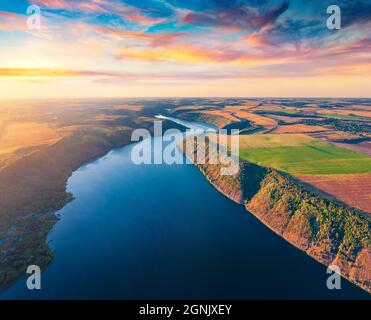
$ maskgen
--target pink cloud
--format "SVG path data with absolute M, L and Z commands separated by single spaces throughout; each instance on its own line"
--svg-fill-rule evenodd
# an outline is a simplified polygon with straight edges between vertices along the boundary
M 124 38 L 131 38 L 145 40 L 151 40 L 151 46 L 160 46 L 175 42 L 178 39 L 185 35 L 182 33 L 174 33 L 156 34 L 152 34 L 136 32 L 126 31 L 124 30 L 101 26 L 89 26 L 96 32 L 101 33 L 105 35 L 109 35 Z
M 99 0 L 81 1 L 77 0 L 73 1 L 69 0 L 34 0 L 34 4 L 42 6 L 53 9 L 74 10 L 105 13 L 110 12 L 104 6 L 110 5 L 109 1 L 103 0 Z
M 166 21 L 166 19 L 162 18 L 154 18 L 138 13 L 125 13 L 121 15 L 127 20 L 132 21 L 134 21 L 133 22 L 147 26 L 152 26 L 157 24 L 162 23 Z
M 26 16 L 10 12 L 2 11 L 0 11 L 0 30 L 9 31 L 25 31 L 27 30 L 27 26 L 26 24 L 27 18 Z

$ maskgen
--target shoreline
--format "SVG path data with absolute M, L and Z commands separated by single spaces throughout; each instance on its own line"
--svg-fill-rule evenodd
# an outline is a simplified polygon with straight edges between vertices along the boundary
M 70 172 L 65 182 L 64 188 L 65 198 L 58 203 L 58 207 L 53 210 L 49 210 L 45 209 L 38 213 L 30 213 L 23 216 L 27 219 L 47 219 L 49 223 L 45 224 L 41 223 L 39 227 L 43 228 L 38 233 L 39 238 L 43 238 L 45 240 L 35 249 L 36 251 L 29 259 L 32 263 L 40 266 L 42 270 L 48 267 L 53 260 L 55 253 L 50 249 L 48 240 L 46 239 L 56 224 L 60 219 L 58 212 L 75 199 L 74 195 L 67 191 L 68 181 L 70 179 L 74 172 L 87 165 L 105 156 L 115 149 L 119 149 L 125 147 L 130 144 L 125 142 L 120 145 L 114 146 L 101 152 L 94 154 L 94 155 L 78 165 L 78 168 Z M 5 274 L 5 278 L 0 279 L 0 295 L 8 289 L 13 284 L 18 280 L 26 277 L 26 273 L 21 271 L 17 272 L 12 271 L 13 275 Z M 12 224 L 6 232 L 13 230 L 17 225 Z M 44 247 L 44 251 L 38 254 L 37 252 L 39 247 Z M 4 244 L 9 239 L 4 238 L 3 240 Z M 30 221 L 31 225 L 34 221 Z
M 20 229 L 27 228 L 28 225 L 33 225 L 38 220 L 47 219 L 47 223 L 39 222 L 40 230 L 36 230 L 37 243 L 32 242 L 27 248 L 31 253 L 26 253 L 30 256 L 26 261 L 32 260 L 32 263 L 40 266 L 42 270 L 48 267 L 53 261 L 54 253 L 50 248 L 48 244 L 47 238 L 55 225 L 59 221 L 58 212 L 62 209 L 69 203 L 75 199 L 73 195 L 67 191 L 68 181 L 75 171 L 107 155 L 112 151 L 126 147 L 136 143 L 131 140 L 132 129 L 126 131 L 117 137 L 117 141 L 105 141 L 108 143 L 102 144 L 102 148 L 98 148 L 96 152 L 83 156 L 83 160 L 78 163 L 74 163 L 72 170 L 67 173 L 64 177 L 63 186 L 58 186 L 61 191 L 60 199 L 55 204 L 56 198 L 50 199 L 51 204 L 47 203 L 43 203 L 43 207 L 37 212 L 26 213 L 23 217 L 30 220 L 24 222 Z M 29 264 L 23 260 L 19 262 L 23 265 L 15 272 L 12 267 L 12 261 L 6 266 L 2 265 L 5 271 L 0 269 L 0 295 L 10 287 L 18 280 L 26 277 L 26 269 Z M 174 124 L 171 120 L 163 119 L 163 128 L 168 129 L 175 128 L 184 131 L 185 127 L 179 124 Z M 1 245 L 6 246 L 5 240 L 14 241 L 10 239 L 1 238 L 0 247 L 0 254 L 2 249 Z M 13 222 L 5 232 L 6 233 L 8 229 L 12 230 L 17 226 Z M 77 146 L 76 149 L 89 148 L 84 143 L 80 146 Z M 141 124 L 148 127 L 152 137 L 153 135 L 152 128 L 145 123 Z M 40 252 L 38 251 L 42 247 L 44 251 Z M 45 239 L 41 243 L 39 239 Z M 69 147 L 64 144 L 63 148 Z M 75 162 L 72 156 L 71 161 Z M 3 250 L 7 251 L 6 247 Z
M 47 210 L 40 213 L 33 213 L 29 215 L 41 217 L 54 216 L 54 220 L 48 222 L 52 224 L 44 224 L 43 227 L 47 228 L 40 231 L 41 237 L 45 237 L 45 240 L 42 244 L 44 250 L 47 250 L 38 255 L 32 257 L 47 258 L 39 265 L 44 269 L 50 265 L 53 261 L 54 253 L 50 248 L 47 241 L 47 237 L 55 225 L 59 220 L 57 214 L 57 212 L 74 199 L 72 194 L 67 192 L 68 179 L 72 176 L 73 173 L 82 167 L 108 154 L 114 150 L 122 148 L 133 143 L 122 140 L 121 143 L 108 147 L 103 151 L 94 155 L 78 166 L 79 167 L 70 173 L 65 183 L 64 190 L 65 198 L 58 203 L 59 209 L 55 210 Z M 324 265 L 328 265 L 327 263 L 320 260 L 311 255 L 295 243 L 292 239 L 288 238 L 282 233 L 278 231 L 272 226 L 267 223 L 258 213 L 248 208 L 248 204 L 246 200 L 243 196 L 243 191 L 241 191 L 241 196 L 236 195 L 236 189 L 228 193 L 226 187 L 227 184 L 223 186 L 220 183 L 223 179 L 214 178 L 205 170 L 200 166 L 196 165 L 200 171 L 212 186 L 229 199 L 237 203 L 245 206 L 246 211 L 252 214 L 262 223 L 275 233 L 283 238 L 292 245 L 298 249 L 305 252 L 309 256 Z M 1 287 L 2 283 L 0 283 L 0 293 L 4 291 L 11 286 L 19 277 L 20 273 L 15 277 L 11 278 L 5 287 Z M 348 280 L 363 289 L 369 292 L 369 291 L 353 281 L 344 276 Z M 242 189 L 242 184 L 237 187 Z
M 239 204 L 243 205 L 247 213 L 254 215 L 259 221 L 267 227 L 273 232 L 285 240 L 293 246 L 321 264 L 327 266 L 334 264 L 339 259 L 338 254 L 334 255 L 333 260 L 325 261 L 322 256 L 314 251 L 312 253 L 311 249 L 315 246 L 308 245 L 306 249 L 304 244 L 300 242 L 299 236 L 295 237 L 289 233 L 287 234 L 285 230 L 281 231 L 275 226 L 266 220 L 264 219 L 264 215 L 260 212 L 258 210 L 254 210 L 254 206 L 250 206 L 250 201 L 244 199 L 243 202 L 236 201 L 231 195 L 224 191 L 226 188 L 221 188 L 219 184 L 222 179 L 218 179 L 214 177 L 210 177 L 207 173 L 203 168 L 203 166 L 196 165 L 196 166 L 210 184 L 216 189 L 229 199 Z M 352 262 L 348 262 L 349 265 L 343 266 L 349 269 L 346 274 L 342 273 L 342 277 L 366 292 L 371 293 L 371 287 L 367 280 L 360 282 L 350 276 L 355 268 L 360 268 L 356 262 L 357 258 Z M 344 263 L 344 261 L 339 261 L 339 264 Z M 369 248 L 365 248 L 364 250 L 369 251 Z M 367 263 L 365 267 L 367 270 Z M 318 244 L 319 246 L 322 244 Z

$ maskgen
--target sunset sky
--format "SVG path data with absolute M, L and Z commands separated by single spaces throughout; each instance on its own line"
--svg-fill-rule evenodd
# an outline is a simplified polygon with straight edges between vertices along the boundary
M 0 98 L 57 97 L 168 97 L 234 96 L 245 97 L 371 97 L 371 0 L 330 0 L 148 0 L 31 0 L 0 0 Z M 338 4 L 342 10 L 342 30 L 329 30 L 326 26 L 327 15 L 326 10 L 330 4 Z M 41 10 L 41 30 L 31 30 L 27 28 L 27 7 L 31 4 L 37 4 Z

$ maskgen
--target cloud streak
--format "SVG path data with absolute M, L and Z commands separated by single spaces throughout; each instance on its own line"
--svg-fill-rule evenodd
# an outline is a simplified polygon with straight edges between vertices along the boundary
M 227 28 L 244 31 L 258 31 L 267 25 L 275 23 L 278 18 L 289 8 L 289 2 L 284 2 L 269 9 L 262 13 L 253 8 L 248 6 L 230 7 L 222 10 L 216 9 L 204 13 L 196 12 L 192 12 L 185 14 L 182 18 L 182 22 L 186 24 L 205 26 L 210 26 L 218 28 Z
M 63 77 L 86 77 L 107 76 L 117 76 L 117 73 L 103 72 L 98 71 L 76 70 L 63 69 L 47 68 L 0 68 L 0 77 L 26 77 L 35 78 L 42 77 L 54 78 Z

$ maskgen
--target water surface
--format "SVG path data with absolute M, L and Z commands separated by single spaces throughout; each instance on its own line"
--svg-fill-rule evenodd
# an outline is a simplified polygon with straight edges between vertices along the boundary
M 131 145 L 114 151 L 101 158 L 82 167 L 74 173 L 68 182 L 68 190 L 77 198 L 57 213 L 62 217 L 47 237 L 55 256 L 52 263 L 42 274 L 42 290 L 26 290 L 25 279 L 20 280 L 0 296 L 3 299 L 235 299 L 363 298 L 368 297 L 365 292 L 343 279 L 341 291 L 329 291 L 326 286 L 326 268 L 303 253 L 272 232 L 241 206 L 229 200 L 211 186 L 193 165 L 134 165 L 130 159 Z

